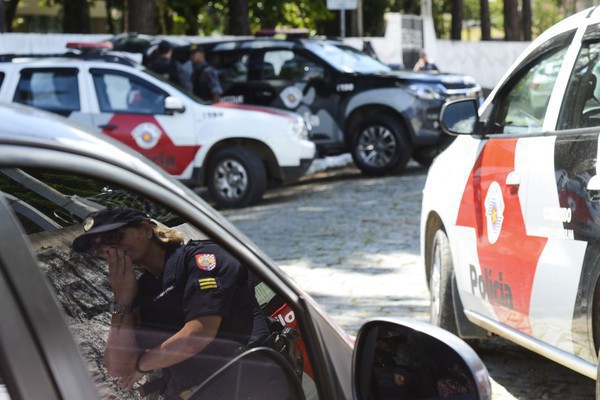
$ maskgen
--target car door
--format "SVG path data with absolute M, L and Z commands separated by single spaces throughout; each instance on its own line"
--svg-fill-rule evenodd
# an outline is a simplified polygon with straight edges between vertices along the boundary
M 461 270 L 456 276 L 463 282 L 460 286 L 470 288 L 470 292 L 462 295 L 465 307 L 484 316 L 528 335 L 533 335 L 534 325 L 530 318 L 532 305 L 534 281 L 537 282 L 538 273 L 536 267 L 546 245 L 547 237 L 531 230 L 528 218 L 532 208 L 539 211 L 539 205 L 531 203 L 529 196 L 533 190 L 545 194 L 549 188 L 544 185 L 553 182 L 535 181 L 530 175 L 530 168 L 546 159 L 550 139 L 542 134 L 549 101 L 572 35 L 555 43 L 549 43 L 545 52 L 534 54 L 522 64 L 497 93 L 481 118 L 484 125 L 479 127 L 485 135 L 477 147 L 477 158 L 464 190 L 456 223 L 465 240 L 458 245 Z M 541 70 L 544 74 L 544 88 L 536 91 L 538 80 Z
M 48 289 L 19 223 L 14 217 L 13 208 L 19 208 L 24 205 L 13 197 L 4 193 L 0 193 L 0 241 L 0 302 L 2 306 L 2 325 L 0 329 L 0 398 L 4 400 L 11 399 L 61 399 L 66 398 L 93 399 L 98 397 L 85 372 L 83 361 L 74 345 L 61 312 L 55 305 L 54 296 Z
M 94 126 L 106 134 L 126 144 L 153 161 L 173 176 L 186 179 L 191 178 L 192 166 L 196 154 L 199 140 L 192 107 L 180 112 L 168 112 L 165 108 L 165 99 L 171 94 L 139 76 L 118 70 L 98 68 L 91 68 L 90 72 L 98 106 L 98 113 L 93 115 Z
M 547 244 L 537 262 L 536 277 L 532 290 L 530 314 L 534 336 L 561 349 L 575 354 L 589 362 L 595 363 L 600 343 L 600 335 L 598 311 L 600 305 L 599 276 L 600 264 L 598 260 L 600 249 L 597 244 L 600 238 L 600 187 L 597 183 L 600 176 L 597 162 L 599 155 L 598 135 L 600 130 L 600 87 L 596 84 L 600 76 L 600 43 L 595 35 L 598 25 L 589 27 L 581 44 L 576 45 L 573 54 L 574 65 L 570 68 L 562 102 L 557 102 L 551 111 L 557 116 L 556 129 L 537 139 L 528 150 L 530 157 L 527 226 L 529 234 L 546 238 Z
M 75 253 L 72 249 L 73 238 L 82 232 L 83 218 L 93 209 L 117 205 L 133 207 L 146 213 L 163 226 L 177 227 L 187 238 L 223 240 L 213 230 L 220 230 L 216 221 L 206 221 L 212 234 L 197 228 L 179 212 L 164 204 L 171 201 L 180 202 L 166 191 L 150 182 L 140 182 L 140 176 L 124 185 L 123 181 L 132 178 L 127 171 L 98 162 L 65 156 L 65 163 L 77 162 L 78 168 L 60 167 L 60 154 L 53 152 L 53 167 L 43 166 L 17 168 L 4 166 L 0 172 L 0 217 L 8 213 L 20 231 L 7 231 L 7 223 L 0 228 L 3 240 L 0 268 L 7 264 L 18 273 L 21 280 L 15 287 L 16 294 L 35 310 L 40 321 L 29 322 L 35 329 L 35 338 L 49 332 L 62 332 L 63 336 L 45 335 L 49 349 L 45 350 L 46 360 L 31 359 L 31 374 L 40 374 L 40 385 L 44 384 L 40 364 L 66 363 L 65 367 L 49 371 L 49 380 L 62 380 L 67 388 L 93 384 L 91 391 L 101 398 L 135 399 L 138 395 L 134 392 L 123 389 L 109 376 L 102 360 L 106 337 L 111 318 L 108 306 L 113 296 L 107 281 L 107 268 L 105 262 L 93 253 Z M 319 399 L 317 384 L 326 393 L 331 393 L 326 387 L 337 386 L 323 365 L 315 369 L 313 359 L 324 350 L 314 332 L 310 333 L 311 341 L 305 341 L 303 328 L 312 315 L 301 308 L 288 287 L 283 286 L 275 274 L 262 281 L 257 273 L 255 283 L 256 297 L 264 312 L 273 317 L 278 323 L 295 330 L 299 337 L 291 341 L 301 358 L 302 388 L 305 398 Z M 8 392 L 11 397 L 28 399 L 51 398 L 50 396 L 25 396 L 13 386 L 23 382 L 11 376 L 12 370 L 0 369 L 0 374 L 6 378 Z M 17 325 L 4 326 L 2 330 L 11 336 L 6 340 L 22 337 L 24 349 L 20 352 L 25 356 L 30 348 L 23 333 L 15 332 Z M 230 237 L 227 246 L 234 254 L 247 252 L 242 244 Z M 14 356 L 7 365 L 15 370 L 22 359 Z M 350 367 L 351 349 L 346 346 L 348 356 L 345 360 Z M 20 265 L 28 256 L 29 270 Z M 320 329 L 323 335 L 331 329 L 324 324 Z M 71 363 L 69 345 L 77 357 Z M 128 186 L 143 187 L 146 195 Z M 81 173 L 76 170 L 95 171 L 94 175 Z M 66 398 L 94 398 L 90 396 L 66 396 Z M 71 367 L 80 371 L 69 376 Z M 340 348 L 331 355 L 341 357 Z M 160 198 L 158 203 L 148 192 Z M 59 325 L 55 329 L 49 318 Z M 63 398 L 60 392 L 55 398 Z M 3 205 L 7 200 L 11 206 Z M 77 354 L 73 342 L 81 355 Z M 33 394 L 35 388 L 28 388 Z

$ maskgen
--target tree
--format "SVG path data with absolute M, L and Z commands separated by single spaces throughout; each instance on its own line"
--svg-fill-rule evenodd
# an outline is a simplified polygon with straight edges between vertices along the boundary
M 518 0 L 504 0 L 504 21 L 505 41 L 516 41 L 520 40 L 519 19 L 518 4 Z
M 521 28 L 523 35 L 523 41 L 532 41 L 532 13 L 531 0 L 522 0 L 522 23 Z
M 63 33 L 90 33 L 90 22 L 89 5 L 87 0 L 63 0 L 62 15 L 63 13 Z
M 481 36 L 481 40 L 484 41 L 491 40 L 491 28 L 490 13 L 489 0 L 479 0 L 480 8 L 480 18 Z
M 154 0 L 128 0 L 128 28 L 130 32 L 134 32 L 148 34 L 155 34 L 157 31 L 157 24 L 156 5 Z
M 227 33 L 233 35 L 250 35 L 249 12 L 249 0 L 229 0 L 229 22 L 228 26 Z
M 462 40 L 462 26 L 464 11 L 464 0 L 451 0 L 451 15 L 452 15 L 450 36 L 451 40 Z

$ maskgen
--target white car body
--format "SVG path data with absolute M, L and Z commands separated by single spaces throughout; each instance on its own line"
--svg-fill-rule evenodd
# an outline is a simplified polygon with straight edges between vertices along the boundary
M 204 185 L 212 178 L 207 176 L 208 163 L 212 154 L 222 147 L 240 146 L 250 149 L 264 163 L 269 183 L 283 184 L 295 181 L 305 173 L 316 154 L 315 145 L 308 140 L 308 130 L 301 117 L 292 113 L 261 107 L 236 106 L 225 102 L 211 105 L 201 103 L 169 83 L 149 73 L 141 66 L 98 59 L 84 59 L 77 57 L 22 57 L 0 62 L 0 74 L 4 75 L 0 90 L 0 100 L 8 102 L 15 101 L 62 114 L 84 126 L 100 131 L 123 142 L 154 161 L 176 178 L 191 184 Z M 67 105 L 60 104 L 60 90 L 68 93 L 75 81 L 75 75 L 79 93 L 72 93 Z M 165 109 L 164 102 L 177 105 L 177 110 Z M 37 98 L 29 99 L 30 94 L 21 94 L 25 90 L 36 94 Z M 147 104 L 140 109 L 133 105 L 135 101 Z M 45 89 L 42 85 L 49 85 L 47 97 L 42 96 Z M 64 83 L 53 81 L 65 74 Z M 61 84 L 71 87 L 60 89 Z M 156 99 L 156 104 L 148 104 Z
M 600 334 L 596 327 L 599 321 L 600 267 L 597 258 L 600 233 L 600 204 L 596 198 L 600 168 L 599 125 L 593 116 L 599 103 L 574 85 L 595 82 L 577 62 L 586 54 L 596 54 L 598 40 L 592 37 L 600 32 L 600 9 L 592 8 L 566 19 L 545 32 L 524 51 L 479 109 L 477 118 L 461 119 L 456 112 L 450 130 L 459 135 L 449 148 L 435 160 L 429 171 L 423 194 L 421 221 L 421 253 L 432 293 L 432 303 L 441 314 L 455 310 L 455 329 L 464 337 L 483 337 L 490 333 L 497 334 L 596 380 Z M 533 93 L 528 86 L 528 71 L 534 73 L 548 58 L 552 62 L 552 54 L 562 57 L 562 65 L 544 99 L 535 98 L 536 106 L 543 106 L 541 115 L 531 115 L 527 106 L 538 93 Z M 435 253 L 437 231 L 447 236 L 446 254 L 437 259 Z M 450 304 L 443 305 L 443 290 L 438 290 L 447 283 L 446 293 L 452 293 Z M 440 118 L 450 120 L 450 110 L 459 110 L 450 105 Z M 435 263 L 443 258 L 441 270 L 449 271 L 446 280 Z M 438 318 L 437 324 L 443 326 L 448 322 Z M 595 58 L 585 58 L 590 66 Z

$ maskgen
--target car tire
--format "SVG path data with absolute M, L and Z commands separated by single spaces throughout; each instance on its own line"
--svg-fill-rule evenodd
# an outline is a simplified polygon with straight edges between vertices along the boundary
M 456 334 L 458 333 L 452 295 L 453 264 L 452 259 L 449 241 L 445 232 L 440 228 L 435 235 L 430 250 L 430 280 L 429 278 L 431 323 Z
M 212 200 L 221 208 L 235 208 L 244 207 L 258 202 L 262 197 L 266 189 L 267 179 L 265 167 L 260 159 L 249 149 L 242 147 L 234 147 L 221 150 L 211 157 L 208 164 L 207 185 Z
M 388 114 L 377 113 L 360 121 L 354 125 L 351 136 L 351 153 L 355 164 L 364 174 L 375 176 L 399 172 L 405 167 L 409 160 L 412 152 L 412 146 L 401 122 Z

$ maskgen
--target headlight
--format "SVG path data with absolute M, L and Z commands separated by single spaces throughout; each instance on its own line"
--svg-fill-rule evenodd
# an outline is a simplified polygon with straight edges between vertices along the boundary
M 306 123 L 303 118 L 299 117 L 298 117 L 291 122 L 292 126 L 292 131 L 293 135 L 300 139 L 307 140 L 308 138 L 309 133 L 309 129 Z
M 424 100 L 436 100 L 443 99 L 443 97 L 439 91 L 437 91 L 435 87 L 430 85 L 424 84 L 410 84 L 409 88 L 417 98 Z

